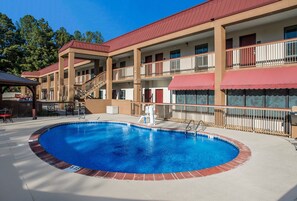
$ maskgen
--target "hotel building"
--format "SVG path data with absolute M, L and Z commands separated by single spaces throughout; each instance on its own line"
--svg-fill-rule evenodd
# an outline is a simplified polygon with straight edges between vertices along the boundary
M 96 100 L 123 100 L 137 102 L 233 106 L 272 108 L 291 108 L 297 105 L 297 0 L 210 0 L 203 3 L 125 34 L 99 45 L 76 41 L 72 41 L 64 45 L 59 51 L 59 62 L 35 72 L 23 72 L 22 77 L 37 79 L 41 84 L 38 90 L 39 100 L 52 101 L 68 101 L 93 99 L 95 106 Z

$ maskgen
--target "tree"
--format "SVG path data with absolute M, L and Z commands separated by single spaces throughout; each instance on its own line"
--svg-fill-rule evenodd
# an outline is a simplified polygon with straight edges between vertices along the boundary
M 57 48 L 59 49 L 65 44 L 72 40 L 74 38 L 71 34 L 70 35 L 64 27 L 59 27 L 61 28 L 57 30 L 54 35 L 54 41 L 56 45 Z
M 15 27 L 11 19 L 9 18 L 4 14 L 0 13 L 0 69 L 6 72 L 10 72 L 15 74 L 19 74 L 20 72 L 20 67 L 18 63 L 20 59 L 22 56 L 22 52 L 20 46 L 20 39 Z
M 23 42 L 22 47 L 24 54 L 21 64 L 22 70 L 33 71 L 38 70 L 43 67 L 47 66 L 57 61 L 57 49 L 54 43 L 53 39 L 54 33 L 52 29 L 44 19 L 36 20 L 32 15 L 27 15 L 20 19 L 19 23 L 17 24 L 20 35 Z
M 83 41 L 84 41 L 84 38 L 80 31 L 76 30 L 74 33 L 74 40 Z
M 103 43 L 104 40 L 102 35 L 101 33 L 97 31 L 95 32 L 87 31 L 85 35 L 85 42 L 93 43 L 97 43 L 99 44 Z
M 87 31 L 85 34 L 83 34 L 79 31 L 77 29 L 74 33 L 74 39 L 79 41 L 91 43 L 95 43 L 99 44 L 103 43 L 104 40 L 102 35 L 101 32 L 96 31 L 96 32 Z

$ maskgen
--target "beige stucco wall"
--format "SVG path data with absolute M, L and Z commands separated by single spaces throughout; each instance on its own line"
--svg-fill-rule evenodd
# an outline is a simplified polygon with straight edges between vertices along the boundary
M 86 99 L 85 102 L 86 109 L 86 113 L 90 113 L 94 114 L 99 113 L 106 113 L 106 106 L 110 106 L 111 104 L 111 100 L 107 100 L 93 99 Z
M 125 100 L 112 100 L 111 102 L 112 106 L 118 106 L 119 108 L 119 114 L 122 114 L 131 115 L 131 102 L 133 101 Z

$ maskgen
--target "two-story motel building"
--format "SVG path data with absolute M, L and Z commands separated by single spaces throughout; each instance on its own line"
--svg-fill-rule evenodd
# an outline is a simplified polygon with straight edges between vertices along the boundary
M 40 100 L 55 101 L 72 101 L 76 98 L 119 99 L 143 102 L 212 105 L 248 106 L 270 108 L 290 108 L 297 105 L 297 0 L 210 0 L 201 4 L 123 35 L 99 45 L 75 41 L 71 41 L 59 50 L 59 62 L 35 72 L 24 72 L 21 76 L 29 78 L 36 78 L 41 84 L 37 91 Z

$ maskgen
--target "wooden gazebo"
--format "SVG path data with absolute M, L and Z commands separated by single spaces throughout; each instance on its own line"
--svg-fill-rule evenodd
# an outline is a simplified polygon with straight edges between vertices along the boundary
M 3 93 L 5 92 L 5 90 L 12 86 L 24 86 L 28 88 L 32 93 L 33 94 L 32 101 L 32 115 L 33 119 L 36 119 L 36 86 L 40 84 L 39 82 L 31 80 L 21 77 L 17 76 L 7 73 L 0 71 L 0 105 L 1 105 Z

